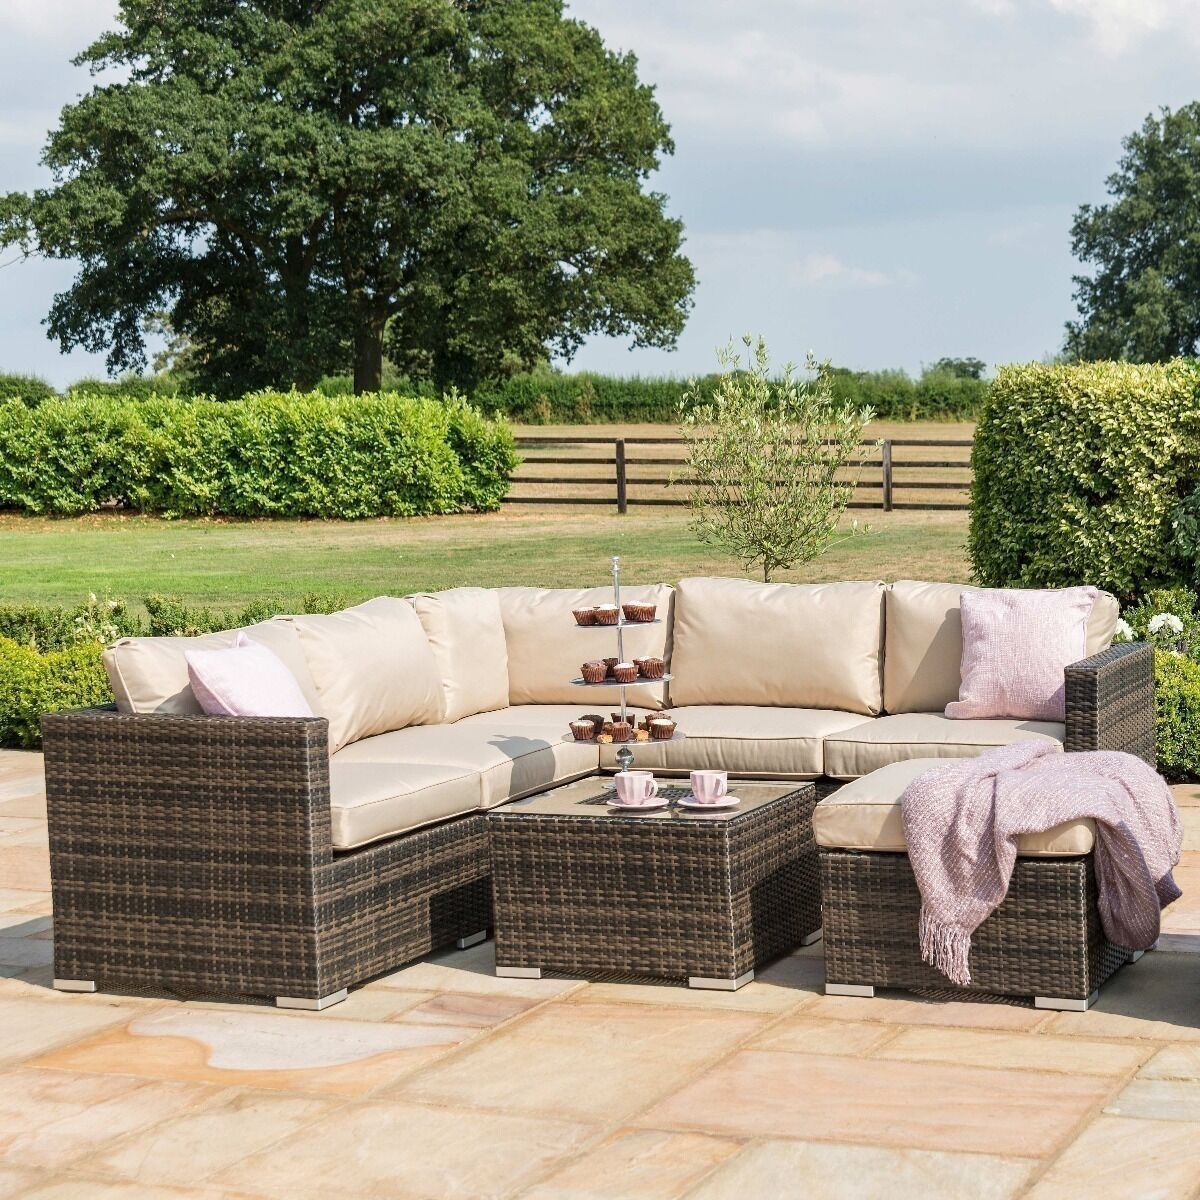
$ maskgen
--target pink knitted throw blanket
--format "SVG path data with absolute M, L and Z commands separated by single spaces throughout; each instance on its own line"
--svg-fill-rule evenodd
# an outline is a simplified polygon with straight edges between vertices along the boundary
M 1021 834 L 1043 832 L 1068 822 L 1089 818 L 1097 824 L 1094 857 L 1102 924 L 1109 941 L 1133 951 L 1151 948 L 1159 936 L 1161 909 L 1181 895 L 1171 873 L 1180 856 L 1183 828 L 1169 788 L 1155 770 L 1135 756 L 1115 751 L 1064 753 L 1044 742 L 1023 741 L 968 759 L 955 760 L 921 774 L 907 787 L 900 802 L 907 849 L 922 898 L 919 933 L 922 958 L 960 986 L 971 982 L 968 963 L 972 934 L 1006 896 Z

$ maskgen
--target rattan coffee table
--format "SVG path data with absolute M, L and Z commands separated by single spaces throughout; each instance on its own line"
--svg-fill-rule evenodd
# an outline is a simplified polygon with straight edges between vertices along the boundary
M 493 810 L 487 814 L 494 894 L 497 975 L 535 978 L 547 971 L 578 975 L 618 975 L 687 982 L 690 986 L 734 990 L 753 978 L 756 967 L 819 936 L 821 922 L 817 850 L 812 836 L 812 813 L 818 797 L 812 783 L 731 780 L 730 791 L 742 800 L 738 808 L 700 812 L 677 805 L 687 786 L 664 786 L 661 794 L 672 799 L 669 809 L 641 812 L 617 811 L 605 805 L 612 792 L 612 780 L 593 776 Z

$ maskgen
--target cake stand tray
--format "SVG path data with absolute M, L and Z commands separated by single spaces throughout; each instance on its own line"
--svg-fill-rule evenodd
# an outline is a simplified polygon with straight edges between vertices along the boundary
M 651 679 L 640 677 L 633 682 L 623 683 L 613 680 L 607 680 L 596 683 L 591 683 L 579 676 L 570 681 L 573 685 L 588 688 L 610 688 L 652 687 L 662 683 L 670 681 L 674 676 L 670 673 L 666 673 L 658 678 Z

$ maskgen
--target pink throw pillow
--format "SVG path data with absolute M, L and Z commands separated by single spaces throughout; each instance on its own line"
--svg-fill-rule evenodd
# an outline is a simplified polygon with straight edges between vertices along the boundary
M 1065 667 L 1086 657 L 1088 620 L 1098 593 L 1093 587 L 1074 587 L 1057 590 L 984 589 L 962 593 L 960 600 L 963 642 L 959 699 L 948 704 L 944 715 L 953 719 L 1008 718 L 1063 722 L 1065 718 Z
M 279 656 L 270 649 L 239 631 L 232 647 L 227 649 L 189 651 L 185 653 L 192 690 L 205 713 L 211 715 L 239 716 L 310 717 L 314 714 L 295 677 Z

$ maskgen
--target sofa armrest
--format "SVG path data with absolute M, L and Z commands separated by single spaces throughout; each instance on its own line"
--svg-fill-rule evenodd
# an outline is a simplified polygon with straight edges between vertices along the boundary
M 261 872 L 311 870 L 332 859 L 327 724 L 324 718 L 259 718 L 194 715 L 121 714 L 112 708 L 92 708 L 49 714 L 42 719 L 52 871 L 62 867 L 65 855 L 101 857 L 128 854 L 198 868 L 222 862 L 251 864 Z
M 1065 749 L 1069 751 L 1102 750 L 1120 750 L 1136 755 L 1151 765 L 1156 766 L 1154 672 L 1154 648 L 1142 642 L 1117 645 L 1067 667 L 1065 672 L 1066 714 Z

